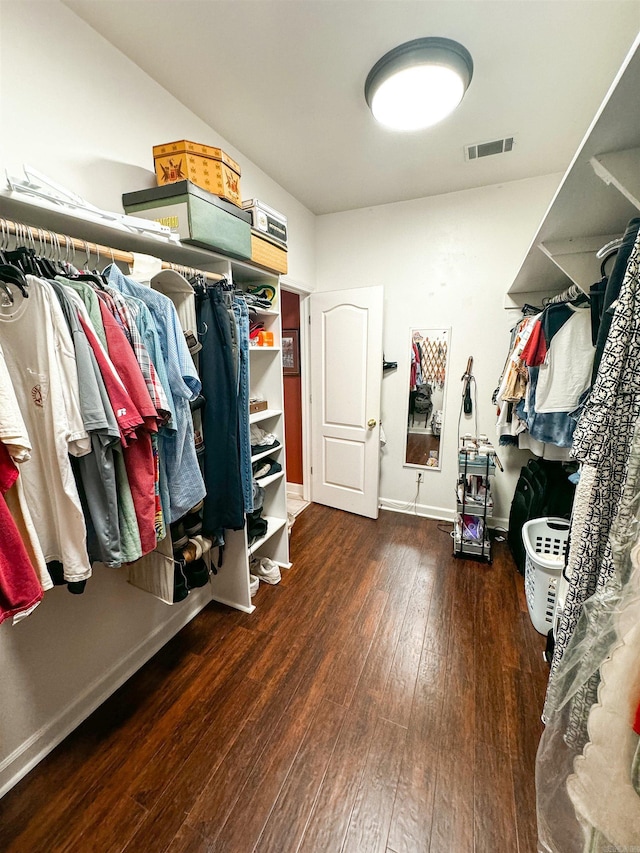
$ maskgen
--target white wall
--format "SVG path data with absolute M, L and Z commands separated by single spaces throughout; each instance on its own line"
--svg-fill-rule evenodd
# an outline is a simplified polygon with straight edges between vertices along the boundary
M 99 206 L 121 211 L 121 193 L 155 185 L 152 145 L 183 138 L 220 146 L 241 163 L 243 197 L 258 197 L 288 215 L 290 280 L 313 287 L 315 270 L 315 216 L 59 2 L 0 2 L 0 169 L 18 173 L 25 162 Z M 71 596 L 64 588 L 51 591 L 33 615 L 14 628 L 8 622 L 0 626 L 0 796 L 37 760 L 160 646 L 211 597 L 208 589 L 198 591 L 174 609 L 127 584 L 124 571 L 100 569 L 96 573 L 83 597 Z M 211 97 L 216 96 L 212 80 Z
M 403 467 L 409 332 L 410 327 L 448 327 L 452 328 L 450 360 L 441 451 L 443 462 L 441 472 L 426 470 L 418 499 L 418 512 L 435 517 L 452 518 L 456 477 L 457 426 L 461 396 L 461 379 L 469 356 L 473 355 L 478 394 L 479 431 L 495 437 L 495 410 L 490 401 L 507 355 L 510 329 L 517 313 L 503 309 L 503 298 L 518 269 L 559 182 L 560 174 L 542 177 L 412 201 L 317 217 L 317 290 L 383 285 L 385 290 L 384 349 L 386 359 L 399 362 L 398 370 L 385 373 L 382 380 L 382 420 L 388 443 L 383 451 L 380 491 L 383 506 L 398 507 L 414 500 L 416 489 L 416 469 Z M 529 455 L 507 447 L 498 452 L 506 473 L 495 476 L 496 517 L 506 520 L 518 472 Z M 463 418 L 462 432 L 473 432 L 473 422 Z
M 153 80 L 58 0 L 1 0 L 0 5 L 0 167 L 18 175 L 25 162 L 100 207 L 122 212 L 121 193 L 156 186 L 152 146 L 184 138 L 220 147 L 240 163 L 242 170 L 241 187 L 243 198 L 257 197 L 289 217 L 289 279 L 312 288 L 314 284 L 314 215 L 224 139 Z M 207 97 L 215 98 L 215 81 L 211 81 Z M 203 86 L 203 81 L 194 81 L 194 85 Z

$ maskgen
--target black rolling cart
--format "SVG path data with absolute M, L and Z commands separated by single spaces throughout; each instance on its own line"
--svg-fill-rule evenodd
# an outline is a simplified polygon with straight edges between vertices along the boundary
M 483 453 L 484 448 L 469 447 L 463 444 L 458 453 L 458 479 L 456 487 L 456 501 L 457 513 L 454 528 L 454 557 L 473 558 L 491 563 L 492 559 L 492 548 L 488 525 L 493 513 L 493 498 L 491 488 L 491 479 L 495 474 L 496 465 L 494 452 Z

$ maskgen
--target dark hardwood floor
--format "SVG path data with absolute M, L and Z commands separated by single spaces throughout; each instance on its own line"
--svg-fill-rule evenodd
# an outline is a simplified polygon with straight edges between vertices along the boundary
M 407 433 L 406 460 L 407 464 L 426 465 L 430 455 L 430 451 L 436 451 L 439 455 L 440 445 L 440 437 L 431 434 L 419 433 Z
M 261 585 L 251 616 L 212 603 L 0 802 L 0 850 L 15 853 L 206 853 L 266 853 L 366 853 L 533 853 L 536 849 L 534 765 L 547 672 L 542 656 L 544 641 L 529 623 L 522 584 L 504 543 L 497 543 L 493 565 L 453 559 L 450 536 L 431 521 L 384 511 L 376 522 L 312 504 L 296 521 L 292 535 L 292 566 L 278 586 Z

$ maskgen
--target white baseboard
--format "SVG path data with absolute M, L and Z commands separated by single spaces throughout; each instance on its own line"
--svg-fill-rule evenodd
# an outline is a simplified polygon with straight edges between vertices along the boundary
M 302 500 L 304 497 L 304 489 L 303 484 L 300 484 L 287 482 L 286 487 L 286 494 L 298 497 Z
M 192 591 L 184 605 L 172 606 L 169 618 L 148 635 L 141 643 L 113 666 L 104 672 L 81 693 L 74 698 L 71 704 L 47 724 L 34 733 L 0 763 L 0 798 L 15 785 L 66 737 L 189 622 L 212 600 L 211 588 L 208 583 L 206 586 Z
M 449 508 L 444 508 L 421 504 L 408 504 L 405 502 L 384 498 L 379 498 L 379 508 L 395 512 L 423 517 L 435 520 L 453 523 L 456 515 L 455 511 Z M 488 526 L 491 529 L 499 528 L 506 531 L 508 528 L 508 519 L 499 517 L 494 517 L 489 520 Z
M 453 522 L 455 516 L 455 512 L 449 509 L 421 504 L 407 504 L 406 502 L 383 498 L 379 498 L 379 508 L 395 512 L 412 515 L 443 521 Z

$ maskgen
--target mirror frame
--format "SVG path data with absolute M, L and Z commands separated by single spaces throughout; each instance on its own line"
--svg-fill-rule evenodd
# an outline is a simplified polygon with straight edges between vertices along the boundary
M 446 420 L 446 401 L 451 359 L 451 327 L 415 326 L 409 327 L 409 337 L 406 350 L 404 374 L 405 388 L 404 406 L 405 418 L 405 426 L 403 448 L 403 467 L 427 471 L 438 472 L 442 471 L 442 445 Z M 413 336 L 416 331 L 423 333 L 434 332 L 447 334 L 447 352 L 445 374 L 445 379 L 443 387 L 442 424 L 440 439 L 440 447 L 438 457 L 438 466 L 432 466 L 407 462 L 407 450 L 409 431 L 408 425 L 411 363 L 410 345 L 413 340 Z

